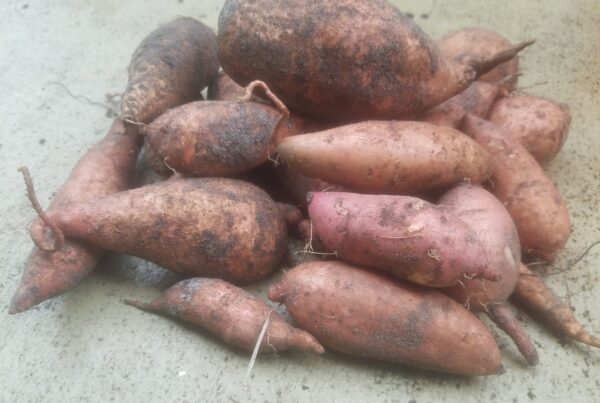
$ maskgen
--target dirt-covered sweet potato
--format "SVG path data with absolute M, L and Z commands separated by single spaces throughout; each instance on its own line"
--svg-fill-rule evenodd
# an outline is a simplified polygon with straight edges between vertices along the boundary
M 271 286 L 269 293 L 270 300 L 284 303 L 288 311 L 299 327 L 314 335 L 321 344 L 334 350 L 351 355 L 376 359 L 432 370 L 463 375 L 485 375 L 501 372 L 503 368 L 499 350 L 491 334 L 479 320 L 457 303 L 438 291 L 396 281 L 389 277 L 353 267 L 341 262 L 314 262 L 302 264 L 285 273 L 280 281 Z
M 136 123 L 149 123 L 170 108 L 199 99 L 201 90 L 209 84 L 217 74 L 219 66 L 217 52 L 216 36 L 208 26 L 192 18 L 180 17 L 160 27 L 151 33 L 143 40 L 134 53 L 128 69 L 129 81 L 121 102 L 122 119 Z
M 511 48 L 512 46 L 508 40 L 498 33 L 489 29 L 477 27 L 464 28 L 448 33 L 436 42 L 443 56 L 447 58 L 456 60 L 463 63 L 468 63 L 469 60 L 476 60 L 490 57 L 498 53 Z M 518 55 L 510 60 L 498 65 L 490 71 L 482 75 L 478 80 L 494 83 L 499 82 L 507 78 L 510 78 L 503 84 L 509 92 L 514 90 L 518 80 L 519 66 Z
M 328 1 L 301 0 L 284 2 L 277 0 L 226 0 L 219 18 L 218 49 L 222 68 L 237 84 L 244 85 L 253 80 L 264 80 L 289 108 L 329 120 L 356 121 L 374 119 L 404 118 L 427 110 L 462 91 L 482 74 L 515 56 L 527 43 L 489 57 L 462 62 L 443 57 L 432 39 L 394 6 L 383 0 L 350 0 Z
M 218 336 L 227 343 L 251 352 L 254 350 L 264 325 L 268 319 L 268 324 L 259 348 L 259 352 L 277 352 L 294 349 L 322 354 L 325 350 L 309 333 L 291 326 L 282 317 L 263 301 L 249 293 L 222 280 L 216 279 L 194 278 L 181 281 L 169 289 L 160 297 L 149 303 L 127 300 L 125 302 L 142 310 L 170 315 L 199 326 Z
M 111 195 L 85 203 L 72 204 L 49 212 L 47 221 L 55 225 L 67 236 L 83 240 L 102 248 L 140 257 L 174 272 L 189 276 L 218 277 L 237 284 L 251 283 L 269 275 L 276 267 L 286 250 L 286 229 L 278 206 L 264 191 L 250 184 L 232 179 L 206 178 L 174 179 Z M 39 244 L 48 244 L 45 225 L 32 226 L 32 238 Z
M 476 142 L 452 128 L 438 126 L 424 122 L 392 121 L 369 121 L 339 127 L 319 132 L 285 138 L 276 149 L 283 162 L 299 173 L 312 178 L 317 178 L 353 191 L 368 193 L 399 194 L 412 194 L 416 195 L 435 190 L 444 190 L 466 179 L 474 183 L 485 181 L 489 176 L 490 163 L 488 155 Z
M 310 195 L 308 209 L 314 232 L 328 250 L 335 253 L 339 258 L 350 263 L 386 271 L 406 280 L 431 287 L 449 287 L 467 279 L 482 277 L 495 281 L 499 281 L 499 270 L 490 266 L 485 252 L 475 232 L 469 229 L 453 214 L 421 199 L 405 196 L 367 195 L 339 192 L 315 192 Z
M 472 230 L 477 234 L 489 259 L 489 265 L 499 270 L 502 278 L 497 282 L 490 282 L 483 279 L 464 281 L 461 284 L 441 290 L 473 312 L 485 312 L 502 329 L 511 337 L 529 364 L 534 366 L 538 361 L 538 355 L 535 347 L 524 330 L 519 323 L 507 303 L 509 297 L 513 292 L 518 278 L 521 253 L 517 229 L 510 215 L 496 197 L 481 187 L 468 184 L 462 184 L 447 192 L 439 201 L 440 207 L 447 209 L 458 217 Z
M 72 203 L 82 202 L 125 190 L 130 186 L 141 142 L 141 138 L 134 127 L 125 127 L 120 120 L 115 120 L 106 136 L 86 153 L 74 167 L 62 188 L 58 191 L 47 212 L 58 210 Z M 22 312 L 46 300 L 71 290 L 91 272 L 103 254 L 102 250 L 83 242 L 67 238 L 62 249 L 54 253 L 49 253 L 34 247 L 28 258 L 20 285 L 12 299 L 9 309 L 10 314 Z
M 571 233 L 571 227 L 568 211 L 564 201 L 557 188 L 545 174 L 540 166 L 524 147 L 494 124 L 471 115 L 467 115 L 463 123 L 463 131 L 470 135 L 488 151 L 493 162 L 493 171 L 491 179 L 492 191 L 505 206 L 517 226 L 522 250 L 526 254 L 538 257 L 548 262 L 554 261 L 556 255 L 565 245 Z
M 571 121 L 569 106 L 539 97 L 522 95 L 503 98 L 495 102 L 488 118 L 492 122 L 503 129 L 507 133 L 517 140 L 542 164 L 549 162 L 557 155 L 567 139 Z

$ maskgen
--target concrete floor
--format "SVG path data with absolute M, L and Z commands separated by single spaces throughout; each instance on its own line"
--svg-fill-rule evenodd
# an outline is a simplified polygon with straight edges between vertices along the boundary
M 1 244 L 0 271 L 0 402 L 78 401 L 393 401 L 397 402 L 464 401 L 600 401 L 600 352 L 574 343 L 560 343 L 548 331 L 524 316 L 524 324 L 539 349 L 541 365 L 527 369 L 511 341 L 496 332 L 507 370 L 504 375 L 475 379 L 463 379 L 374 362 L 366 362 L 329 353 L 321 357 L 306 354 L 287 354 L 259 357 L 249 384 L 243 383 L 249 355 L 229 348 L 216 339 L 175 322 L 138 311 L 121 303 L 123 297 L 150 299 L 175 280 L 173 276 L 140 260 L 114 256 L 105 259 L 97 271 L 74 291 L 20 315 L 8 316 L 6 308 L 18 283 L 31 244 L 25 227 L 35 217 L 25 196 L 23 182 L 16 169 L 25 163 L 33 174 L 40 200 L 45 204 L 62 183 L 78 157 L 104 134 L 110 124 L 106 108 L 106 94 L 122 92 L 126 82 L 126 67 L 133 49 L 150 30 L 178 15 L 196 16 L 215 28 L 221 1 L 154 1 L 4 0 L 0 8 L 0 134 Z M 600 236 L 600 3 L 596 0 L 559 0 L 549 3 L 542 0 L 487 2 L 476 0 L 409 0 L 395 1 L 435 38 L 455 28 L 477 25 L 495 29 L 514 41 L 536 37 L 537 43 L 522 55 L 522 88 L 541 83 L 528 92 L 557 99 L 572 106 L 573 122 L 570 138 L 561 154 L 547 169 L 564 194 L 572 215 L 574 232 L 557 266 L 564 267 Z M 570 301 L 583 325 L 600 334 L 600 284 L 599 279 L 600 249 L 595 249 L 567 274 L 547 279 L 560 295 L 570 294 Z M 251 287 L 253 291 L 265 292 L 266 283 Z

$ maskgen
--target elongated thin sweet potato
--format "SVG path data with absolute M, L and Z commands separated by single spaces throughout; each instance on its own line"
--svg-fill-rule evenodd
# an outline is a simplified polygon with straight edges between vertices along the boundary
M 478 319 L 458 304 L 440 292 L 395 281 L 386 276 L 359 269 L 340 262 L 314 262 L 300 265 L 285 273 L 280 281 L 271 286 L 268 297 L 272 300 L 285 303 L 287 310 L 299 326 L 314 335 L 320 343 L 334 350 L 347 354 L 387 361 L 438 371 L 464 375 L 483 375 L 497 373 L 503 370 L 499 351 L 490 333 Z
M 591 346 L 600 348 L 600 340 L 599 338 L 589 334 L 577 320 L 573 312 L 568 305 L 561 300 L 546 284 L 540 276 L 531 272 L 525 265 L 520 264 L 520 275 L 513 294 L 511 300 L 515 302 L 523 309 L 528 312 L 536 319 L 541 321 L 560 337 L 575 340 Z
M 383 121 L 370 121 L 340 127 L 306 135 L 302 135 L 285 138 L 277 148 L 280 158 L 293 169 L 306 176 L 342 186 L 348 190 L 367 193 L 400 194 L 420 194 L 429 191 L 449 188 L 467 178 L 474 183 L 480 183 L 489 177 L 490 163 L 487 153 L 474 141 L 456 130 L 423 122 Z
M 498 269 L 489 266 L 488 258 L 476 234 L 451 213 L 421 199 L 405 196 L 366 195 L 339 192 L 315 192 L 309 198 L 309 213 L 315 233 L 325 246 L 340 258 L 351 263 L 390 272 L 399 277 L 416 283 L 433 287 L 448 287 L 471 278 L 484 277 L 497 282 L 500 278 Z
M 532 96 L 513 96 L 496 101 L 489 115 L 489 120 L 500 127 L 508 134 L 519 141 L 541 164 L 551 161 L 561 149 L 567 138 L 571 121 L 570 111 L 567 105 L 554 102 L 548 99 Z
M 470 135 L 488 151 L 493 160 L 492 191 L 505 206 L 516 224 L 523 252 L 551 262 L 556 258 L 556 254 L 565 246 L 571 231 L 569 215 L 565 204 L 558 190 L 536 161 L 523 146 L 506 134 L 497 125 L 468 114 L 463 123 L 463 131 Z
M 73 169 L 62 188 L 58 191 L 49 208 L 49 212 L 59 210 L 72 203 L 82 202 L 127 189 L 130 185 L 141 141 L 136 128 L 124 126 L 120 120 L 115 120 L 106 137 L 90 149 L 79 161 Z M 65 243 L 63 249 L 55 253 L 50 253 L 34 248 L 28 258 L 20 285 L 12 299 L 9 309 L 10 314 L 22 312 L 46 300 L 71 290 L 91 272 L 103 254 L 101 249 L 80 241 L 69 239 Z
M 487 58 L 512 47 L 511 43 L 497 32 L 485 28 L 475 27 L 470 27 L 457 30 L 449 33 L 436 42 L 444 57 L 466 63 L 470 60 L 475 60 L 483 58 Z M 514 90 L 518 80 L 519 66 L 518 55 L 510 60 L 498 65 L 490 71 L 480 77 L 479 80 L 492 83 L 496 83 L 508 78 L 503 84 L 509 92 Z
M 472 230 L 476 233 L 489 259 L 489 265 L 498 269 L 501 274 L 501 279 L 497 282 L 490 282 L 483 279 L 464 281 L 459 285 L 441 290 L 473 312 L 486 312 L 494 322 L 511 337 L 529 364 L 534 365 L 538 363 L 538 355 L 535 347 L 507 304 L 507 300 L 514 290 L 519 274 L 518 266 L 520 262 L 521 254 L 517 229 L 510 215 L 496 197 L 481 187 L 468 184 L 462 184 L 447 192 L 439 201 L 441 207 L 447 209 L 458 217 Z
M 141 257 L 174 272 L 189 276 L 217 277 L 239 284 L 254 282 L 269 275 L 280 261 L 286 249 L 286 230 L 279 208 L 265 192 L 250 184 L 238 180 L 213 178 L 199 179 L 174 179 L 111 195 L 86 203 L 72 204 L 50 212 L 47 218 L 68 236 L 86 241 L 102 248 Z M 48 244 L 44 233 L 46 228 L 40 225 L 32 227 L 32 238 L 39 244 Z
M 216 36 L 208 26 L 191 18 L 180 17 L 160 27 L 151 33 L 143 40 L 134 53 L 128 69 L 129 81 L 121 102 L 122 119 L 147 124 L 169 109 L 182 104 L 199 99 L 201 90 L 209 84 L 217 74 L 219 66 L 217 52 Z
M 220 15 L 218 35 L 219 58 L 225 72 L 238 84 L 245 85 L 254 79 L 262 80 L 292 109 L 329 120 L 359 121 L 369 119 L 404 118 L 427 110 L 462 91 L 478 77 L 499 64 L 511 59 L 528 43 L 489 57 L 463 63 L 443 57 L 432 40 L 410 19 L 385 0 L 349 0 L 327 1 L 301 0 L 286 2 L 275 0 L 226 0 Z
M 159 298 L 149 303 L 128 300 L 124 302 L 143 310 L 171 315 L 206 329 L 221 338 L 227 343 L 252 352 L 256 345 L 265 322 L 269 322 L 259 348 L 259 352 L 278 352 L 290 349 L 314 352 L 320 354 L 324 353 L 324 349 L 309 333 L 293 327 L 263 301 L 241 289 L 219 279 L 192 278 L 179 282 L 169 289 Z

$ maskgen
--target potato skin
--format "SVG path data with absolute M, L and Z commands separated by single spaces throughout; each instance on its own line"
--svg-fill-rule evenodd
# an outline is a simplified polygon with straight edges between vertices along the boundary
M 132 183 L 134 168 L 142 140 L 135 127 L 127 127 L 119 120 L 115 120 L 105 137 L 80 158 L 62 187 L 57 193 L 47 211 L 51 212 L 62 208 L 72 203 L 82 202 L 127 189 Z M 55 253 L 48 253 L 34 248 L 28 257 L 20 285 L 13 297 L 9 309 L 10 314 L 22 312 L 46 300 L 64 293 L 72 289 L 90 273 L 102 256 L 103 251 L 86 243 L 71 239 L 67 239 L 63 248 Z M 41 225 L 38 218 L 33 225 Z
M 493 184 L 493 192 L 504 205 L 511 215 L 517 227 L 523 253 L 535 256 L 549 262 L 553 262 L 557 254 L 565 245 L 571 233 L 571 226 L 568 211 L 561 194 L 536 161 L 521 144 L 512 139 L 497 126 L 490 122 L 467 114 L 463 124 L 463 131 L 470 135 L 488 151 L 493 161 L 493 172 L 491 180 Z
M 245 182 L 229 179 L 208 178 L 174 179 L 108 196 L 92 202 L 74 205 L 52 212 L 50 216 L 68 236 L 81 239 L 103 248 L 144 258 L 174 272 L 189 276 L 218 277 L 237 284 L 247 284 L 264 278 L 276 268 L 286 249 L 286 230 L 280 210 L 273 200 L 262 190 Z
M 244 86 L 256 79 L 265 81 L 290 109 L 330 120 L 359 121 L 369 119 L 404 118 L 429 109 L 458 93 L 476 79 L 477 74 L 472 66 L 460 65 L 442 57 L 435 44 L 414 22 L 385 0 L 353 0 L 325 1 L 303 0 L 284 2 L 277 0 L 226 0 L 220 15 L 218 41 L 219 59 L 225 72 L 237 83 Z
M 121 102 L 122 119 L 147 124 L 169 109 L 199 98 L 201 90 L 209 84 L 217 74 L 219 66 L 217 51 L 216 36 L 208 26 L 191 18 L 180 17 L 154 30 L 143 40 L 133 54 L 128 70 L 129 81 Z
M 314 262 L 302 264 L 285 273 L 280 281 L 271 286 L 268 297 L 272 300 L 285 303 L 287 310 L 299 326 L 312 334 L 325 346 L 345 354 L 376 359 L 438 371 L 463 375 L 483 375 L 497 373 L 502 370 L 500 353 L 491 334 L 479 320 L 455 302 L 438 291 L 411 285 L 393 280 L 389 277 L 353 267 L 342 262 Z
M 317 192 L 310 195 L 308 208 L 315 234 L 330 251 L 335 252 L 340 259 L 359 265 L 387 271 L 405 280 L 432 287 L 447 287 L 468 279 L 482 276 L 498 281 L 498 273 L 489 266 L 487 256 L 475 233 L 467 228 L 457 217 L 421 199 L 405 196 L 366 195 L 337 192 Z
M 512 46 L 510 42 L 498 33 L 489 29 L 477 27 L 470 27 L 457 30 L 447 34 L 436 42 L 443 56 L 452 59 L 464 61 L 485 57 L 489 57 L 501 51 L 508 49 Z M 478 78 L 478 80 L 493 83 L 497 83 L 511 76 L 511 78 L 504 82 L 504 86 L 509 92 L 514 90 L 518 81 L 519 65 L 518 56 L 511 60 L 497 66 L 492 70 Z
M 423 122 L 381 121 L 370 121 L 340 127 L 307 135 L 294 136 L 284 139 L 277 148 L 279 155 L 284 163 L 303 175 L 341 186 L 352 191 L 367 193 L 402 194 L 421 194 L 433 190 L 446 189 L 468 178 L 474 183 L 485 181 L 489 176 L 490 162 L 487 153 L 471 139 L 456 130 Z
M 489 120 L 501 128 L 524 146 L 536 159 L 541 164 L 548 163 L 556 156 L 563 146 L 567 138 L 571 121 L 569 106 L 543 98 L 523 95 L 509 97 L 496 101 L 489 115 Z
M 168 314 L 206 329 L 221 338 L 227 343 L 251 352 L 254 350 L 263 326 L 268 317 L 269 323 L 265 335 L 259 348 L 259 352 L 280 352 L 291 348 L 323 354 L 324 348 L 309 334 L 288 324 L 282 317 L 263 301 L 241 289 L 219 279 L 194 278 L 181 281 L 170 288 L 159 298 L 147 304 L 129 300 L 125 302 L 143 310 Z

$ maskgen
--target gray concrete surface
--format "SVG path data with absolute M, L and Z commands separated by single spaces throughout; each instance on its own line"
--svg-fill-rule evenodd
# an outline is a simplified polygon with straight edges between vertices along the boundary
M 477 379 L 466 379 L 373 362 L 366 362 L 329 353 L 321 357 L 299 354 L 259 357 L 249 383 L 243 382 L 249 355 L 229 348 L 211 336 L 169 320 L 137 311 L 120 303 L 124 297 L 153 298 L 175 278 L 140 260 L 115 256 L 105 259 L 97 271 L 74 291 L 23 314 L 9 317 L 6 308 L 18 283 L 31 243 L 25 229 L 34 215 L 25 196 L 23 183 L 16 169 L 23 164 L 30 166 L 41 201 L 46 204 L 81 154 L 104 134 L 111 123 L 103 106 L 69 95 L 66 89 L 95 103 L 106 104 L 106 93 L 121 93 L 126 83 L 126 68 L 130 55 L 142 37 L 159 24 L 181 14 L 196 17 L 215 27 L 222 1 L 154 1 L 4 0 L 0 6 L 0 173 L 0 227 L 0 402 L 209 401 L 388 401 L 400 402 L 455 401 L 541 402 L 556 401 L 600 401 L 600 352 L 574 343 L 561 343 L 542 327 L 523 316 L 524 324 L 539 349 L 541 365 L 527 369 L 511 341 L 496 332 L 508 372 L 503 375 Z M 575 228 L 570 241 L 557 266 L 563 267 L 600 236 L 600 3 L 596 0 L 582 0 L 482 2 L 478 0 L 395 1 L 434 37 L 460 27 L 477 25 L 496 29 L 514 41 L 534 37 L 538 42 L 522 56 L 522 88 L 537 84 L 529 92 L 568 102 L 574 115 L 571 135 L 561 155 L 546 168 L 566 197 Z M 570 295 L 570 302 L 584 325 L 600 334 L 600 284 L 598 276 L 600 249 L 596 249 L 565 275 L 547 278 L 559 295 Z M 259 284 L 250 289 L 263 293 L 267 284 Z

